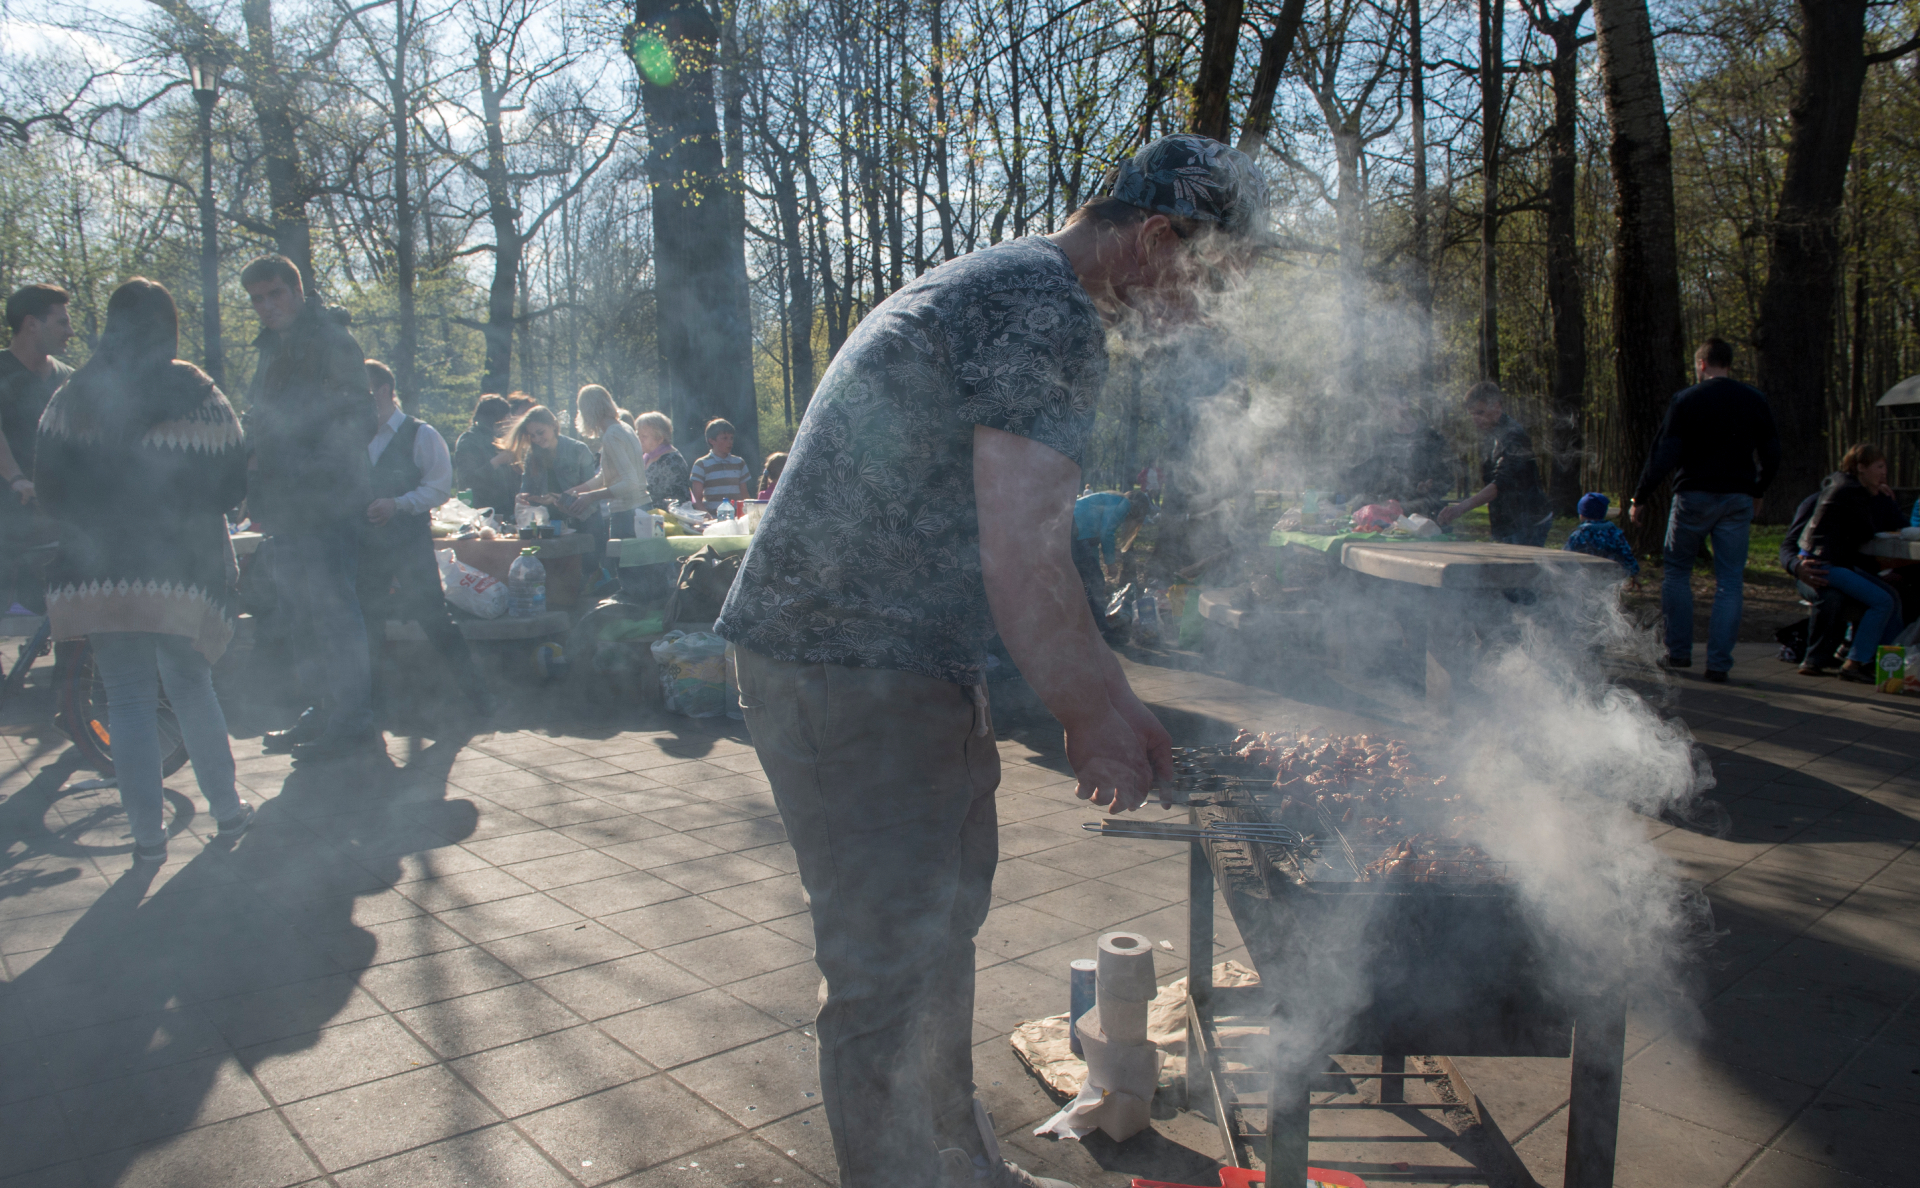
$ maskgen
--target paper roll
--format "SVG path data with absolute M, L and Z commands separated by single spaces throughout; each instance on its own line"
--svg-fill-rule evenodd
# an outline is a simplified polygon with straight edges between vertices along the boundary
M 1077 1031 L 1073 1029 L 1078 1020 L 1094 1007 L 1096 999 L 1097 962 L 1091 959 L 1077 959 L 1070 962 L 1070 1009 L 1069 1013 L 1070 1045 L 1073 1056 L 1083 1057 Z
M 1157 1082 L 1162 1057 L 1158 1048 L 1150 1044 L 1127 1044 L 1118 1042 L 1100 1028 L 1095 1011 L 1081 1018 L 1077 1027 L 1088 1067 L 1088 1082 L 1110 1091 L 1128 1093 L 1147 1101 L 1152 1098 Z
M 1101 936 L 1098 941 L 1097 994 L 1100 1001 L 1150 1002 L 1156 994 L 1153 952 L 1150 940 L 1138 934 L 1123 932 L 1113 932 Z
M 1097 1021 L 1097 1025 L 1111 1043 L 1126 1045 L 1146 1044 L 1150 1003 L 1110 999 L 1096 1005 L 1089 1015 Z

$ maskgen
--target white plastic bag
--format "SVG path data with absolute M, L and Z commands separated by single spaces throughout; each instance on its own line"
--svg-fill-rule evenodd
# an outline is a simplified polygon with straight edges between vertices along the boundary
M 1424 538 L 1439 535 L 1443 530 L 1436 522 L 1423 515 L 1413 514 L 1401 516 L 1393 525 L 1395 529 L 1406 532 L 1416 537 Z
M 659 668 L 665 708 L 670 711 L 697 718 L 718 716 L 727 712 L 726 640 L 709 632 L 686 633 L 672 630 L 649 648 Z
M 751 534 L 746 521 L 738 519 L 729 519 L 707 524 L 702 530 L 702 536 L 747 536 Z
M 505 614 L 508 604 L 508 591 L 505 583 L 459 561 L 452 549 L 436 550 L 444 595 L 459 610 L 486 619 L 497 618 Z

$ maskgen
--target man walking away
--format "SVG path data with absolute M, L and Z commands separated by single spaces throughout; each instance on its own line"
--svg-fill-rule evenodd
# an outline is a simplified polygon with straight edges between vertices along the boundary
M 0 501 L 0 508 L 29 503 L 34 494 L 32 475 L 38 423 L 47 404 L 73 373 L 72 367 L 54 357 L 74 337 L 68 313 L 69 294 L 51 284 L 31 284 L 16 291 L 6 300 L 5 317 L 11 336 L 10 347 L 0 359 L 0 480 L 5 480 L 16 499 Z
M 9 295 L 4 314 L 11 336 L 9 348 L 0 355 L 0 481 L 6 482 L 10 495 L 0 495 L 0 556 L 6 559 L 0 578 L 9 582 L 11 599 L 38 611 L 43 605 L 43 592 L 27 568 L 13 562 L 19 551 L 44 541 L 48 534 L 38 514 L 30 507 L 36 495 L 33 480 L 38 421 L 51 399 L 73 373 L 72 367 L 54 357 L 73 337 L 68 311 L 69 294 L 52 284 L 30 284 Z
M 982 675 L 994 633 L 1064 730 L 1080 796 L 1118 812 L 1136 808 L 1171 767 L 1169 735 L 1135 696 L 1094 624 L 1071 559 L 1073 505 L 1107 363 L 1105 320 L 1184 309 L 1211 274 L 1244 264 L 1265 221 L 1263 184 L 1246 156 L 1202 136 L 1163 137 L 1123 164 L 1057 234 L 1011 240 L 940 265 L 891 296 L 863 319 L 823 377 L 716 629 L 738 645 L 740 704 L 795 849 L 827 993 L 818 1019 L 822 1092 L 843 1188 L 1053 1188 L 1005 1160 L 973 1086 L 974 938 L 988 912 L 996 864 L 999 762 Z
M 1468 498 L 1441 509 L 1436 518 L 1444 527 L 1477 507 L 1487 506 L 1492 539 L 1498 542 L 1543 547 L 1552 522 L 1551 509 L 1542 484 L 1536 455 L 1530 437 L 1523 426 L 1505 411 L 1503 393 L 1496 383 L 1485 380 L 1471 387 L 1463 401 L 1466 413 L 1485 437 L 1482 446 L 1482 489 Z
M 300 685 L 321 691 L 321 704 L 306 711 L 294 727 L 266 735 L 268 750 L 290 750 L 297 760 L 371 753 L 382 746 L 373 726 L 366 630 L 356 592 L 361 542 L 372 497 L 367 446 L 375 431 L 363 351 L 343 323 L 305 290 L 299 270 L 284 256 L 264 255 L 247 264 L 240 277 L 263 328 L 255 342 L 260 355 L 250 390 L 246 429 L 256 464 L 248 510 L 274 536 L 274 572 L 281 606 L 288 611 Z
M 386 620 L 414 620 L 443 660 L 475 713 L 485 718 L 493 704 L 475 667 L 469 645 L 452 617 L 442 589 L 432 542 L 430 512 L 451 497 L 452 465 L 449 449 L 437 429 L 405 413 L 398 405 L 393 372 L 386 364 L 369 358 L 365 364 L 377 429 L 368 447 L 373 499 L 364 511 L 369 527 L 361 553 L 358 589 L 366 625 L 370 667 L 384 651 Z
M 1630 518 L 1636 525 L 1644 522 L 1645 504 L 1662 481 L 1672 474 L 1673 499 L 1663 551 L 1662 602 L 1669 667 L 1686 668 L 1692 664 L 1693 626 L 1692 569 L 1702 542 L 1710 538 L 1716 585 L 1709 625 L 1705 680 L 1718 683 L 1727 681 L 1744 602 L 1744 572 L 1752 519 L 1781 462 L 1781 446 L 1768 403 L 1759 390 L 1730 378 L 1734 348 L 1721 338 L 1710 338 L 1695 351 L 1696 383 L 1672 399 L 1630 505 Z

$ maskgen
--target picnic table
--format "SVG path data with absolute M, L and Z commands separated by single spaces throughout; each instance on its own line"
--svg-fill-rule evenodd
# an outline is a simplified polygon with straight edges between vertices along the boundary
M 1373 541 L 1343 543 L 1340 553 L 1341 566 L 1357 575 L 1417 590 L 1417 613 L 1402 619 L 1411 643 L 1425 652 L 1425 692 L 1430 706 L 1443 712 L 1451 708 L 1452 684 L 1469 676 L 1479 648 L 1478 631 L 1511 618 L 1513 605 L 1576 583 L 1621 581 L 1624 572 L 1612 561 L 1580 553 L 1493 542 L 1469 541 Z
M 1891 537 L 1877 537 L 1862 546 L 1860 551 L 1865 554 L 1882 558 L 1910 561 L 1920 561 L 1920 540 L 1909 540 L 1895 536 Z

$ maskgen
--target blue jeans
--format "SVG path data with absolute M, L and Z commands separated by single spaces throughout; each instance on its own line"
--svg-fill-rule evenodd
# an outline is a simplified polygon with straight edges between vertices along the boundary
M 1899 598 L 1891 589 L 1873 577 L 1853 569 L 1835 566 L 1828 570 L 1828 584 L 1851 600 L 1862 603 L 1866 608 L 1854 633 L 1854 639 L 1848 655 L 1851 660 L 1872 665 L 1878 646 L 1892 643 L 1902 630 Z
M 101 632 L 88 636 L 108 698 L 110 750 L 122 802 L 137 845 L 152 847 L 166 840 L 162 787 L 163 774 L 156 710 L 162 685 L 178 721 L 201 792 L 216 820 L 230 820 L 240 809 L 227 726 L 211 681 L 211 665 L 187 637 L 145 632 Z
M 370 658 L 364 645 L 365 627 L 357 592 L 361 534 L 355 525 L 344 522 L 276 534 L 275 575 L 281 607 L 287 611 L 297 678 L 305 688 L 320 690 L 328 734 L 357 736 L 372 730 Z
M 1691 660 L 1693 642 L 1693 598 L 1689 579 L 1702 541 L 1711 537 L 1716 590 L 1710 617 L 1706 667 L 1710 671 L 1728 672 L 1733 662 L 1732 651 L 1737 639 L 1744 598 L 1744 569 L 1748 552 L 1754 500 L 1749 495 L 1683 491 L 1674 495 L 1663 552 L 1662 607 L 1668 656 L 1678 660 Z

